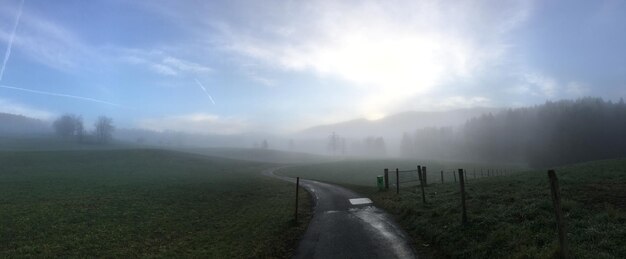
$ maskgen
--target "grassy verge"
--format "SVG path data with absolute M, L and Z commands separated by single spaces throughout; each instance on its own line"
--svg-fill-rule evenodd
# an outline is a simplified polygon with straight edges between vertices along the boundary
M 388 167 L 390 174 L 395 174 L 395 169 L 406 170 L 415 170 L 417 166 L 417 162 L 413 160 L 395 159 L 388 159 L 384 160 L 348 160 L 318 164 L 304 165 L 281 170 L 281 174 L 292 176 L 298 176 L 306 178 L 348 185 L 376 187 L 376 177 L 383 174 L 383 169 Z M 427 170 L 429 182 L 441 183 L 441 171 L 444 171 L 444 182 L 454 182 L 453 171 L 459 168 L 466 168 L 470 179 L 475 176 L 480 179 L 481 169 L 485 178 L 488 170 L 492 172 L 496 170 L 510 173 L 522 170 L 522 168 L 505 165 L 484 164 L 460 162 L 434 161 L 422 161 L 421 164 L 427 166 Z
M 466 185 L 469 225 L 461 226 L 460 194 L 459 185 L 452 183 L 429 185 L 426 189 L 428 205 L 421 204 L 421 193 L 414 187 L 402 189 L 401 194 L 396 196 L 394 192 L 377 192 L 374 188 L 360 184 L 365 176 L 370 183 L 370 175 L 362 171 L 362 162 L 355 161 L 353 166 L 342 166 L 334 169 L 328 165 L 321 165 L 319 169 L 309 165 L 301 171 L 296 166 L 282 173 L 291 175 L 315 173 L 317 179 L 344 184 L 350 184 L 359 191 L 370 195 L 377 205 L 392 213 L 414 239 L 417 248 L 435 250 L 437 257 L 472 258 L 553 258 L 557 250 L 557 240 L 554 216 L 547 177 L 545 170 L 525 172 L 504 176 L 470 180 Z M 570 243 L 572 255 L 576 258 L 626 258 L 626 163 L 626 159 L 593 162 L 557 168 L 557 174 L 559 178 L 567 227 L 567 237 Z M 379 171 L 378 167 L 370 169 Z
M 4 152 L 0 152 L 0 257 L 32 256 L 43 257 L 91 257 L 100 256 L 123 257 L 151 256 L 166 257 L 211 257 L 228 258 L 289 257 L 308 220 L 310 203 L 307 194 L 301 195 L 301 223 L 295 228 L 293 224 L 293 185 L 263 176 L 258 173 L 269 165 L 264 164 L 153 150 L 117 150 L 110 151 Z

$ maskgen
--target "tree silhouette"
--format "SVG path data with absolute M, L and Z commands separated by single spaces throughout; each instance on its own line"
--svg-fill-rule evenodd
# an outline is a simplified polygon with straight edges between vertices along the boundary
M 113 119 L 105 116 L 100 116 L 96 122 L 95 123 L 95 136 L 99 143 L 105 143 L 109 142 L 112 138 L 112 133 L 114 130 L 114 126 L 112 125 Z
M 75 139 L 80 142 L 83 140 L 84 132 L 83 122 L 81 117 L 73 114 L 65 114 L 58 118 L 53 122 L 53 127 L 57 135 L 63 138 L 68 139 Z

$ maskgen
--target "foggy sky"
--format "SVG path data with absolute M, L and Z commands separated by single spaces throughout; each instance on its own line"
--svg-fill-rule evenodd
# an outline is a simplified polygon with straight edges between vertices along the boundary
M 20 4 L 19 0 L 0 0 L 0 55 L 4 56 L 10 41 L 14 38 L 11 54 L 8 58 L 0 87 L 0 111 L 48 119 L 66 112 L 78 113 L 88 120 L 102 114 L 113 117 L 118 126 L 162 130 L 166 129 L 219 134 L 268 131 L 287 131 L 359 117 L 372 119 L 407 110 L 428 111 L 480 106 L 505 107 L 542 103 L 547 99 L 574 98 L 584 96 L 596 96 L 615 99 L 626 94 L 626 3 L 619 1 L 345 1 L 131 1 L 25 1 L 18 25 L 12 36 Z

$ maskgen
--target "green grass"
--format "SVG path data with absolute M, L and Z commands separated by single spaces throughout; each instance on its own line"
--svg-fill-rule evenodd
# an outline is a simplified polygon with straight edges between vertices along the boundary
M 110 151 L 4 152 L 0 152 L 0 257 L 94 257 L 98 256 L 117 257 L 197 257 L 232 258 L 289 257 L 305 226 L 309 215 L 309 197 L 301 194 L 301 223 L 296 227 L 292 224 L 294 185 L 260 175 L 260 171 L 270 165 L 156 150 L 116 150 Z
M 333 157 L 297 152 L 292 152 L 268 149 L 250 148 L 215 147 L 213 148 L 187 148 L 177 149 L 180 151 L 211 156 L 228 158 L 232 159 L 270 163 L 288 164 L 317 163 L 332 161 Z
M 376 159 L 374 160 L 348 160 L 318 164 L 305 165 L 281 170 L 281 174 L 283 174 L 295 177 L 297 176 L 305 178 L 350 185 L 367 186 L 376 187 L 376 176 L 384 174 L 384 168 L 388 168 L 391 176 L 395 175 L 395 169 L 404 170 L 415 170 L 417 167 L 417 162 L 413 160 L 395 159 Z M 485 177 L 487 176 L 487 170 L 508 170 L 508 173 L 521 170 L 521 168 L 508 165 L 493 165 L 462 162 L 449 162 L 428 160 L 419 162 L 423 165 L 427 167 L 427 178 L 429 183 L 434 182 L 441 183 L 441 171 L 444 170 L 444 182 L 454 182 L 454 177 L 451 171 L 455 171 L 459 168 L 466 168 L 471 181 L 474 170 L 476 170 L 476 177 L 480 177 L 481 168 Z
M 367 168 L 381 162 L 362 163 L 363 161 L 348 161 L 339 163 L 314 166 L 294 167 L 284 170 L 284 174 L 306 176 L 347 185 L 373 198 L 374 203 L 392 213 L 413 238 L 417 248 L 439 257 L 468 258 L 550 258 L 556 255 L 558 247 L 556 226 L 546 171 L 542 170 L 517 173 L 506 176 L 469 180 L 466 185 L 469 225 L 461 226 L 460 190 L 457 183 L 430 184 L 426 189 L 428 205 L 421 204 L 421 194 L 415 187 L 403 188 L 398 196 L 393 191 L 379 192 L 372 188 L 371 177 L 383 167 Z M 626 258 L 626 159 L 593 162 L 557 168 L 567 228 L 567 235 L 574 258 Z M 386 166 L 391 167 L 394 161 L 387 161 Z
M 13 137 L 0 136 L 0 151 L 49 151 L 72 150 L 102 150 L 125 149 L 135 149 L 140 147 L 139 145 L 128 142 L 123 142 L 114 140 L 104 145 L 96 143 L 79 143 L 74 140 L 63 139 L 52 135 L 43 135 L 39 136 Z

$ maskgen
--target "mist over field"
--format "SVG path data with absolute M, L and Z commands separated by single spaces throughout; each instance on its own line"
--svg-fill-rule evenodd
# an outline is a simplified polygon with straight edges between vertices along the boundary
M 616 102 L 588 97 L 574 100 L 549 101 L 541 105 L 516 108 L 479 108 L 434 112 L 406 112 L 375 120 L 357 119 L 339 123 L 316 126 L 292 133 L 278 134 L 255 132 L 228 135 L 189 133 L 178 131 L 158 131 L 129 128 L 113 129 L 111 138 L 129 145 L 183 150 L 209 148 L 237 148 L 308 153 L 338 158 L 356 157 L 367 158 L 405 158 L 438 159 L 459 161 L 507 163 L 535 167 L 553 166 L 602 159 L 618 158 L 626 155 L 626 106 L 622 98 Z M 38 138 L 60 138 L 70 142 L 82 135 L 88 136 L 86 129 L 84 133 L 75 132 L 66 137 L 53 127 L 53 122 L 30 118 L 18 115 L 2 114 L 1 120 L 0 135 L 3 139 Z M 79 144 L 85 140 L 75 140 Z
M 277 0 L 215 1 L 68 1 L 0 0 L 0 257 L 166 257 L 247 258 L 626 258 L 626 101 L 626 2 L 609 0 L 589 1 L 490 0 L 462 1 L 408 0 L 372 1 L 281 1 Z

